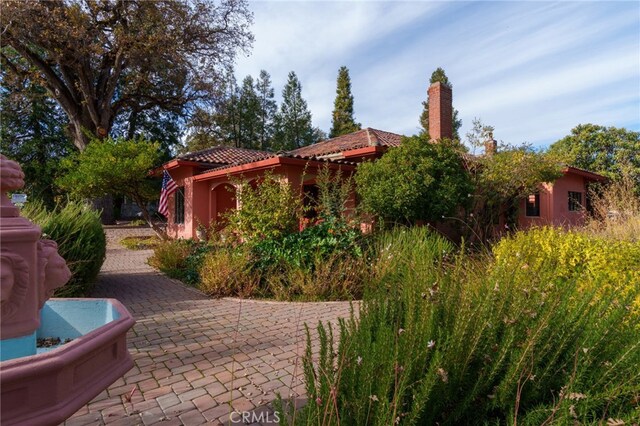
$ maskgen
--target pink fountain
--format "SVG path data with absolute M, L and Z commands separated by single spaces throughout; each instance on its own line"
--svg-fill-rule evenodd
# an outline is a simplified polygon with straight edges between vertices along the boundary
M 19 215 L 19 209 L 13 205 L 6 195 L 7 191 L 19 189 L 24 185 L 24 175 L 18 164 L 0 155 L 0 391 L 0 418 L 3 425 L 48 425 L 62 422 L 127 372 L 134 365 L 126 344 L 126 334 L 135 321 L 121 303 L 113 299 L 50 299 L 55 289 L 67 283 L 71 274 L 54 241 L 41 239 L 41 229 Z

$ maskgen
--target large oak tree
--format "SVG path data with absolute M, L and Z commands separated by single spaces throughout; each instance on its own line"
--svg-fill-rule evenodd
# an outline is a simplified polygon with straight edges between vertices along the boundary
M 120 114 L 135 114 L 159 108 L 171 112 L 180 111 L 198 101 L 210 97 L 218 82 L 221 71 L 230 66 L 239 51 L 247 51 L 253 39 L 249 29 L 252 19 L 245 0 L 224 0 L 217 2 L 206 0 L 173 1 L 115 0 L 56 0 L 38 1 L 2 0 L 1 54 L 3 67 L 17 75 L 42 83 L 69 116 L 69 129 L 76 147 L 82 151 L 94 135 L 104 139 Z
M 640 195 L 640 132 L 631 131 L 624 128 L 608 127 L 591 124 L 581 124 L 571 129 L 571 134 L 550 145 L 550 152 L 559 156 L 568 164 L 602 174 L 614 180 L 618 180 L 625 176 L 633 181 L 636 188 L 636 192 Z

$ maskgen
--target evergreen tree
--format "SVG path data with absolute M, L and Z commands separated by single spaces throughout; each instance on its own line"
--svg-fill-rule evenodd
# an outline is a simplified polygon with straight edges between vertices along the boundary
M 429 135 L 429 109 L 428 100 L 422 102 L 423 107 L 423 111 L 420 117 L 420 124 L 422 128 L 420 133 L 423 135 Z M 453 87 L 442 68 L 438 67 L 432 74 L 430 80 L 430 84 L 437 82 L 439 82 L 451 88 Z M 453 139 L 460 140 L 459 131 L 462 125 L 462 121 L 459 117 L 458 112 L 454 107 L 452 121 L 453 119 Z
M 334 103 L 334 109 L 332 115 L 332 127 L 329 136 L 332 138 L 360 130 L 360 124 L 355 122 L 354 117 L 354 111 L 353 107 L 354 101 L 351 91 L 351 84 L 348 67 L 343 66 L 339 69 L 337 81 L 336 97 Z
M 260 135 L 259 131 L 261 114 L 260 109 L 260 100 L 254 86 L 254 79 L 248 74 L 243 81 L 239 94 L 239 109 L 238 113 L 239 123 L 239 147 L 248 148 L 259 148 L 260 141 L 259 140 Z
M 14 78 L 2 71 L 3 86 L 0 91 L 0 151 L 9 158 L 20 163 L 25 174 L 25 191 L 31 199 L 38 198 L 50 207 L 54 206 L 58 192 L 54 184 L 54 178 L 59 172 L 60 160 L 72 153 L 75 149 L 67 132 L 68 121 L 65 113 L 47 93 L 45 88 L 32 81 Z
M 230 82 L 225 103 L 220 103 L 217 113 L 220 123 L 222 135 L 227 144 L 240 148 L 242 143 L 241 136 L 242 131 L 241 120 L 240 90 L 236 83 L 235 77 L 233 75 Z
M 259 118 L 257 131 L 259 144 L 257 149 L 268 150 L 271 146 L 274 129 L 274 123 L 277 110 L 277 105 L 274 99 L 274 90 L 271 85 L 271 81 L 269 73 L 262 69 L 256 83 L 256 88 L 259 104 Z
M 311 114 L 306 103 L 301 94 L 302 86 L 295 73 L 291 71 L 288 76 L 288 80 L 283 90 L 283 98 L 280 110 L 276 116 L 276 133 L 274 139 L 274 148 L 281 150 L 289 150 L 298 148 L 315 142 L 314 131 L 312 124 Z

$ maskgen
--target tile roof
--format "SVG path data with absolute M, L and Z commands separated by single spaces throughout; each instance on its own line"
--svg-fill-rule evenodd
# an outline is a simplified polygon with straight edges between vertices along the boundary
M 317 157 L 370 146 L 386 146 L 395 147 L 400 145 L 402 136 L 397 134 L 370 128 L 366 128 L 355 132 L 329 139 L 325 141 L 299 148 L 290 152 L 290 154 L 297 155 L 304 157 Z
M 292 158 L 326 161 L 334 163 L 354 165 L 357 163 L 336 158 L 326 158 L 325 156 L 369 146 L 386 146 L 390 147 L 399 146 L 402 139 L 401 135 L 374 129 L 368 128 L 361 130 L 287 152 L 271 152 L 225 146 L 218 146 L 198 151 L 186 153 L 177 157 L 178 160 L 191 161 L 201 163 L 206 169 L 200 173 L 242 165 L 278 156 Z
M 218 146 L 184 154 L 176 158 L 182 160 L 222 165 L 231 165 L 248 163 L 273 157 L 277 154 L 269 152 L 249 149 L 224 146 Z

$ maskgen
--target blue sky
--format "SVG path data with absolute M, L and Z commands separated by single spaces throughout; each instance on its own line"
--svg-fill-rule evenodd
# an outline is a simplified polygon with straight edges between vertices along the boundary
M 337 72 L 339 66 L 346 65 L 350 71 L 356 119 L 364 126 L 410 135 L 418 132 L 418 120 L 431 72 L 439 66 L 444 68 L 453 86 L 454 105 L 463 121 L 462 136 L 468 131 L 474 116 L 494 126 L 496 139 L 515 144 L 527 142 L 537 146 L 546 146 L 567 134 L 577 123 L 591 123 L 640 130 L 640 2 L 413 2 L 251 2 L 255 20 L 253 30 L 256 39 L 251 56 L 237 59 L 236 73 L 239 80 L 249 73 L 255 77 L 262 68 L 271 74 L 278 100 L 289 71 L 294 70 L 302 82 L 303 94 L 313 115 L 314 124 L 327 132 L 330 128 Z

